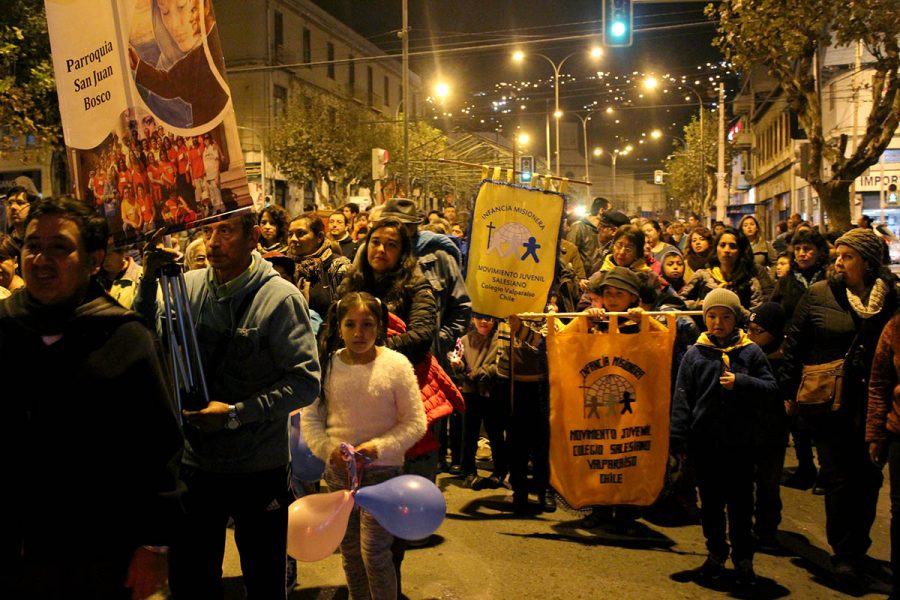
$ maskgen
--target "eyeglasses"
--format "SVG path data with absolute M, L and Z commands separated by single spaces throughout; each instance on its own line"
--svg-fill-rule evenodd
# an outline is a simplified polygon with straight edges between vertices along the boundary
M 759 335 L 763 334 L 767 332 L 767 330 L 755 324 L 751 324 L 748 328 L 748 332 L 755 335 Z
M 621 243 L 616 243 L 613 247 L 614 250 L 623 253 L 633 253 L 637 250 L 633 244 L 623 243 L 619 242 Z

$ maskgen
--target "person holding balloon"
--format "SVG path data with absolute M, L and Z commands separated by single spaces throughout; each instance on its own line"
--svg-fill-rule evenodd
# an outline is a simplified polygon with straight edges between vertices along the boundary
M 323 389 L 320 398 L 302 414 L 302 433 L 312 452 L 326 462 L 325 480 L 332 491 L 373 486 L 400 475 L 405 452 L 426 433 L 426 419 L 417 381 L 411 364 L 402 354 L 385 347 L 388 313 L 386 304 L 364 291 L 347 293 L 329 312 L 320 344 Z M 350 599 L 396 600 L 397 596 L 397 580 L 391 550 L 394 536 L 367 510 L 353 510 L 340 547 Z M 342 443 L 356 446 L 351 458 L 342 448 Z M 358 473 L 356 482 L 351 476 Z

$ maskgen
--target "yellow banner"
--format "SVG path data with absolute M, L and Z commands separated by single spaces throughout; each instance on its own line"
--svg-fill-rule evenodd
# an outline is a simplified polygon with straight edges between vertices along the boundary
M 559 333 L 548 327 L 547 348 L 550 390 L 550 483 L 573 508 L 594 505 L 629 505 L 646 506 L 653 503 L 663 487 L 668 456 L 670 401 L 670 375 L 675 330 L 674 317 L 667 327 L 653 327 L 649 317 L 645 317 L 639 333 L 619 333 L 614 320 L 608 333 L 587 333 L 585 318 L 577 318 Z
M 564 197 L 556 193 L 486 181 L 481 185 L 473 211 L 466 282 L 474 311 L 500 318 L 523 312 L 543 312 L 555 274 L 561 221 L 565 203 Z

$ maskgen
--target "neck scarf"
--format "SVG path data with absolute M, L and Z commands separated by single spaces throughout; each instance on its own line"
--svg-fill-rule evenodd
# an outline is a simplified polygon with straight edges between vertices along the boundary
M 751 344 L 753 343 L 743 330 L 737 329 L 724 343 L 724 345 L 720 344 L 716 338 L 709 336 L 707 332 L 702 333 L 698 339 L 696 344 L 705 346 L 717 350 L 722 353 L 722 359 L 726 368 L 730 370 L 730 360 L 729 353 L 734 350 Z
M 303 280 L 312 285 L 318 283 L 321 277 L 322 263 L 332 256 L 333 252 L 330 240 L 326 238 L 315 252 L 302 258 L 297 265 L 297 273 L 298 281 Z
M 887 284 L 881 279 L 877 279 L 869 294 L 868 302 L 864 304 L 862 298 L 853 293 L 849 288 L 846 288 L 846 292 L 849 303 L 855 312 L 863 319 L 868 319 L 880 313 L 883 307 L 886 296 L 889 290 Z

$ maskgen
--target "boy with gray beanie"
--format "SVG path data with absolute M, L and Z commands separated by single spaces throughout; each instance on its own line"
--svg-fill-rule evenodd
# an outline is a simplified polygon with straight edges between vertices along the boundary
M 709 556 L 697 572 L 703 578 L 715 580 L 723 576 L 730 549 L 738 585 L 752 585 L 757 581 L 753 568 L 754 545 L 751 532 L 753 507 L 754 440 L 759 411 L 758 403 L 776 399 L 777 383 L 764 353 L 738 326 L 742 311 L 738 295 L 724 288 L 716 288 L 707 295 L 704 304 L 704 320 L 707 330 L 687 352 L 679 368 L 674 395 L 670 436 L 672 453 L 681 458 L 686 454 L 696 468 L 701 504 L 701 522 Z M 726 539 L 726 508 L 728 512 L 728 539 Z

